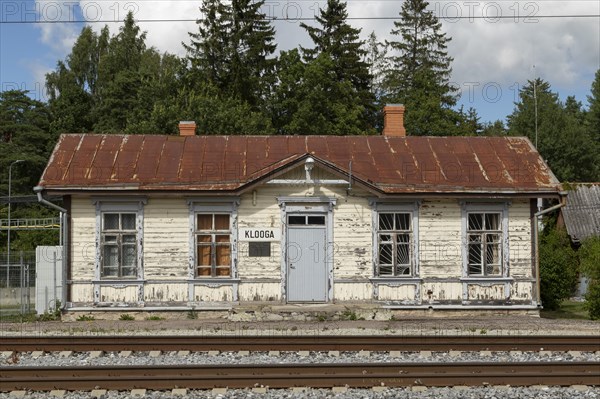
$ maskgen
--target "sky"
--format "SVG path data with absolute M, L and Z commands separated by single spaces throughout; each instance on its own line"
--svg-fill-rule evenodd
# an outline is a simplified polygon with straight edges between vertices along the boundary
M 452 38 L 447 50 L 454 59 L 452 81 L 460 90 L 459 105 L 476 108 L 483 121 L 504 120 L 513 110 L 520 89 L 535 76 L 547 80 L 562 99 L 572 94 L 586 107 L 594 75 L 600 66 L 600 0 L 550 1 L 546 0 L 528 1 L 504 0 L 488 1 L 476 0 L 454 1 L 429 1 L 429 7 L 441 21 L 443 31 Z M 0 0 L 0 90 L 22 89 L 30 91 L 30 96 L 43 101 L 47 99 L 44 89 L 45 74 L 53 70 L 57 62 L 67 56 L 82 28 L 88 24 L 98 31 L 106 24 L 115 34 L 127 12 L 131 10 L 142 29 L 147 32 L 147 44 L 163 52 L 186 55 L 181 42 L 188 42 L 188 32 L 198 31 L 194 20 L 201 17 L 199 10 L 200 1 L 178 0 L 138 0 L 134 1 L 106 0 Z M 326 3 L 318 0 L 266 0 L 263 10 L 269 17 L 273 17 L 278 50 L 287 50 L 298 46 L 311 47 L 311 40 L 295 18 L 303 18 L 308 24 Z M 360 30 L 364 39 L 373 31 L 380 40 L 392 39 L 393 20 L 398 17 L 402 0 L 349 0 L 348 5 L 349 23 Z

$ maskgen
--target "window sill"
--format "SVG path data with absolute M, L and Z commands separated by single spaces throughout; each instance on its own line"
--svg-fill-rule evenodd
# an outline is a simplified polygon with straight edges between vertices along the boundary
M 492 283 L 496 282 L 500 283 L 507 282 L 513 282 L 514 278 L 510 277 L 492 276 L 486 277 L 488 276 L 483 276 L 481 277 L 464 277 L 460 279 L 461 282 L 466 283 Z
M 396 285 L 405 283 L 406 284 L 415 284 L 420 283 L 424 280 L 422 278 L 409 276 L 410 277 L 373 277 L 369 279 L 372 283 L 377 284 L 392 284 Z
M 189 283 L 202 284 L 233 284 L 240 283 L 241 279 L 237 278 L 236 278 L 235 278 L 213 277 L 215 278 L 196 278 L 188 280 Z
M 136 285 L 143 284 L 147 281 L 143 279 L 129 278 L 123 278 L 121 279 L 107 279 L 93 280 L 92 283 L 97 284 L 118 285 Z

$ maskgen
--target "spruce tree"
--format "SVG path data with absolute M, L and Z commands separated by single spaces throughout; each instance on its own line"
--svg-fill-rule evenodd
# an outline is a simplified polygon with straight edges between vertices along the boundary
M 188 53 L 187 57 L 190 67 L 187 83 L 189 87 L 202 86 L 207 83 L 226 96 L 248 103 L 252 107 L 260 107 L 269 93 L 274 81 L 273 73 L 276 60 L 272 56 L 276 49 L 274 39 L 275 31 L 261 11 L 264 1 L 234 0 L 229 4 L 219 0 L 206 0 L 200 9 L 204 18 L 197 20 L 198 33 L 189 33 L 191 43 L 183 45 Z
M 460 117 L 450 108 L 456 104 L 456 88 L 449 83 L 452 59 L 447 52 L 447 43 L 451 40 L 442 30 L 441 23 L 431 10 L 427 9 L 429 3 L 424 0 L 406 0 L 402 5 L 399 21 L 394 22 L 395 27 L 390 34 L 398 39 L 387 42 L 395 54 L 390 57 L 391 67 L 387 74 L 386 82 L 387 102 L 402 103 L 406 105 L 405 123 L 408 134 L 419 135 L 445 135 L 454 133 Z
M 332 86 L 339 85 L 335 92 L 347 92 L 349 83 L 350 95 L 346 100 L 354 102 L 343 105 L 346 109 L 362 108 L 361 114 L 358 119 L 358 128 L 364 132 L 372 130 L 375 124 L 375 99 L 371 89 L 372 77 L 369 70 L 370 66 L 365 62 L 367 51 L 364 47 L 366 43 L 359 38 L 360 30 L 353 27 L 346 22 L 348 17 L 345 2 L 338 0 L 328 0 L 325 9 L 320 9 L 320 15 L 315 18 L 318 24 L 317 26 L 312 26 L 302 23 L 301 26 L 306 29 L 314 44 L 314 48 L 301 48 L 305 62 L 310 63 L 322 58 L 318 62 L 323 63 L 325 58 L 329 58 L 331 62 L 331 74 L 325 77 L 331 80 L 326 83 Z M 321 70 L 320 66 L 316 66 L 315 70 Z

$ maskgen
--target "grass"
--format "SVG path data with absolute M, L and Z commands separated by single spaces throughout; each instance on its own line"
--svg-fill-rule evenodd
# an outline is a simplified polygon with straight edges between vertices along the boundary
M 590 318 L 587 311 L 584 307 L 584 302 L 568 301 L 563 301 L 559 309 L 555 310 L 547 310 L 545 309 L 541 311 L 541 317 L 549 319 L 582 319 L 586 320 Z

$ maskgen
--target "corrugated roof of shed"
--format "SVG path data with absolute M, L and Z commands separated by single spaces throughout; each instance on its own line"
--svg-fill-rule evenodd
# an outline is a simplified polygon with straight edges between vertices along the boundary
M 600 183 L 585 183 L 583 184 L 575 184 L 574 189 L 568 192 L 566 205 L 563 209 L 563 214 L 567 231 L 572 240 L 579 242 L 592 236 L 600 236 Z
M 512 193 L 558 193 L 559 183 L 527 138 L 511 137 L 421 137 L 351 136 L 195 136 L 66 134 L 61 136 L 38 185 L 50 190 L 143 190 L 237 191 L 310 155 L 344 174 L 349 173 L 349 162 L 352 161 L 352 176 L 384 194 L 487 192 Z

